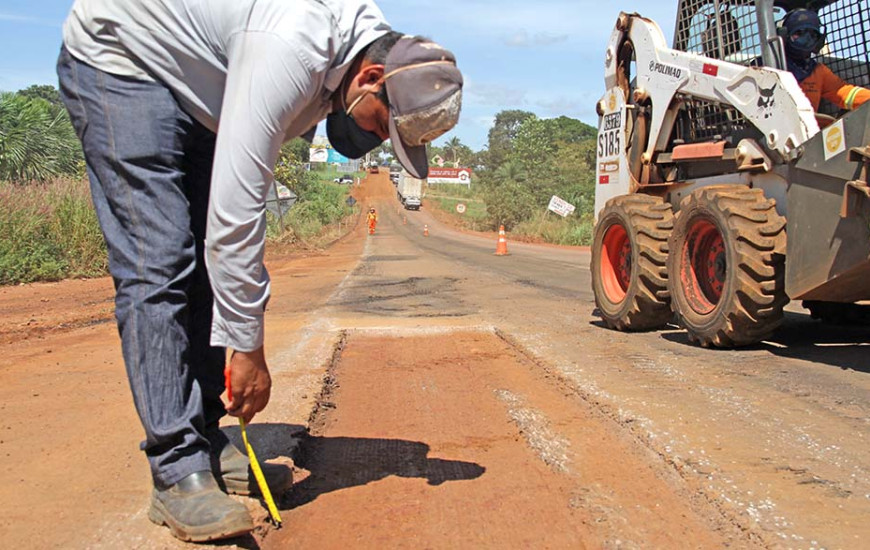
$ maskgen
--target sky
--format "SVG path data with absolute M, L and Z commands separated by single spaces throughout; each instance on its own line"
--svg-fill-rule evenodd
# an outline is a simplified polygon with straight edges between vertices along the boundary
M 598 0 L 375 0 L 394 29 L 409 34 L 425 35 L 452 51 L 464 76 L 463 103 L 459 125 L 434 143 L 439 144 L 455 136 L 476 151 L 486 146 L 488 132 L 497 113 L 507 109 L 523 109 L 545 119 L 564 115 L 597 126 L 596 103 L 603 93 L 604 51 L 619 11 L 636 11 L 656 21 L 662 29 L 668 44 L 672 39 L 677 0 Z M 57 84 L 54 67 L 61 41 L 61 26 L 73 0 L 0 0 L 0 91 L 16 91 L 32 84 Z

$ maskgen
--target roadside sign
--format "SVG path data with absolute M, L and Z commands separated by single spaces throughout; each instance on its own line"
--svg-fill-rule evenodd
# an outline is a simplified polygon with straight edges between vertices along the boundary
M 271 212 L 276 216 L 281 217 L 295 204 L 297 197 L 295 193 L 284 185 L 274 181 L 268 191 L 266 203 L 266 209 Z
M 353 205 L 357 202 L 355 198 L 351 196 L 349 196 L 346 201 L 346 203 L 349 207 L 353 207 Z
M 454 184 L 470 186 L 471 182 L 472 172 L 472 168 L 458 168 L 430 167 L 428 177 L 428 183 L 433 184 Z
M 559 215 L 563 217 L 570 215 L 575 210 L 575 206 L 554 195 L 553 195 L 548 206 L 548 210 L 552 211 Z
M 466 211 L 466 205 L 462 203 L 458 203 L 455 208 L 457 213 L 462 214 Z

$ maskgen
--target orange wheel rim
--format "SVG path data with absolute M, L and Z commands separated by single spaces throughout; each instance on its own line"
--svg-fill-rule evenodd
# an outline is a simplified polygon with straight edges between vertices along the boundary
M 714 310 L 720 301 L 727 278 L 727 259 L 723 236 L 715 224 L 708 220 L 700 219 L 691 224 L 682 252 L 680 278 L 686 300 L 694 311 L 700 314 L 708 314 Z
M 619 303 L 624 300 L 631 280 L 631 243 L 627 232 L 621 224 L 613 224 L 606 231 L 602 245 L 600 272 L 600 278 L 602 282 L 604 293 L 608 300 L 613 303 Z

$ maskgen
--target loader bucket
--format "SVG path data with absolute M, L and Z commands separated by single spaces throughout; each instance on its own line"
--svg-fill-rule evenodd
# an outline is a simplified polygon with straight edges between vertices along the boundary
M 804 145 L 804 154 L 789 167 L 789 187 L 787 193 L 787 224 L 786 293 L 794 300 L 816 300 L 838 302 L 853 302 L 870 299 L 870 190 L 867 185 L 868 165 L 870 161 L 870 102 L 812 137 Z

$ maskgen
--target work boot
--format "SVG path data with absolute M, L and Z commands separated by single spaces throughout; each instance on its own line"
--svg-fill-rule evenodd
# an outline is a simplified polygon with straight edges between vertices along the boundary
M 214 475 L 229 494 L 236 494 L 244 496 L 253 496 L 260 495 L 260 491 L 250 466 L 249 458 L 231 443 L 227 443 L 221 450 L 219 457 L 219 471 Z M 292 469 L 285 465 L 260 462 L 261 470 L 273 496 L 277 497 L 292 486 L 293 480 Z
M 177 538 L 184 541 L 202 542 L 238 536 L 250 532 L 254 527 L 252 519 L 246 507 L 242 504 L 235 501 L 221 491 L 211 471 L 200 471 L 189 475 L 167 489 L 153 489 L 149 513 L 149 519 L 156 524 L 168 526 L 172 534 Z

